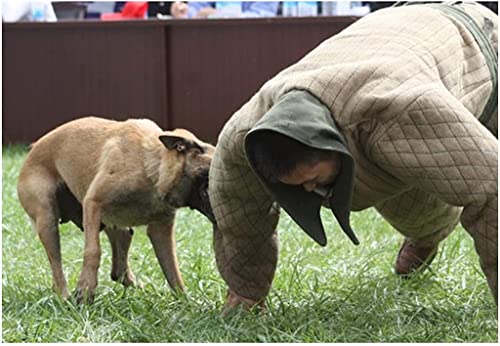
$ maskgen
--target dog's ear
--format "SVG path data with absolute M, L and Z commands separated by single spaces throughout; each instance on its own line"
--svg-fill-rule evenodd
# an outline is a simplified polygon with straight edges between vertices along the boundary
M 183 137 L 166 135 L 159 136 L 160 141 L 164 144 L 167 149 L 172 150 L 176 150 L 179 152 L 185 152 L 193 149 L 197 149 L 201 152 L 204 152 L 203 148 L 193 141 Z

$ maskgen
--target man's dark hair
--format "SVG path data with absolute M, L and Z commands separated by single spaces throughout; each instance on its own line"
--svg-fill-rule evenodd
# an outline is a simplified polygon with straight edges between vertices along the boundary
M 261 174 L 264 179 L 274 183 L 278 181 L 278 177 L 288 174 L 300 163 L 313 164 L 319 161 L 331 158 L 333 152 L 326 150 L 312 148 L 302 143 L 287 136 L 275 132 L 267 131 L 253 134 L 252 145 L 250 149 L 252 161 L 257 171 Z

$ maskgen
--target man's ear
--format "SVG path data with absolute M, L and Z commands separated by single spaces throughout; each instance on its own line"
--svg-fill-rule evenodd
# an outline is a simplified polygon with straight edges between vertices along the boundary
M 167 149 L 172 150 L 176 150 L 179 152 L 185 152 L 192 149 L 197 149 L 203 152 L 203 149 L 195 142 L 186 138 L 175 136 L 163 135 L 159 137 L 160 141 L 164 144 Z

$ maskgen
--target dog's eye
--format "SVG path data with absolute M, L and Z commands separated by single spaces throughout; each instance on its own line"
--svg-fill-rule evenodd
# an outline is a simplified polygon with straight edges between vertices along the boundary
M 181 152 L 185 151 L 186 147 L 185 145 L 181 143 L 177 143 L 176 146 L 176 150 L 180 152 Z

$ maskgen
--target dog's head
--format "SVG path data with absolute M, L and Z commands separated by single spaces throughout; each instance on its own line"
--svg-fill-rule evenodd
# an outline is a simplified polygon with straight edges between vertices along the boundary
M 159 138 L 168 150 L 176 151 L 179 156 L 184 160 L 182 173 L 183 183 L 180 184 L 183 195 L 182 199 L 183 206 L 188 206 L 199 211 L 215 224 L 215 218 L 209 200 L 208 188 L 209 178 L 208 180 L 210 166 L 215 149 L 215 147 L 200 140 L 189 131 L 182 129 L 177 129 L 173 131 L 167 131 Z

